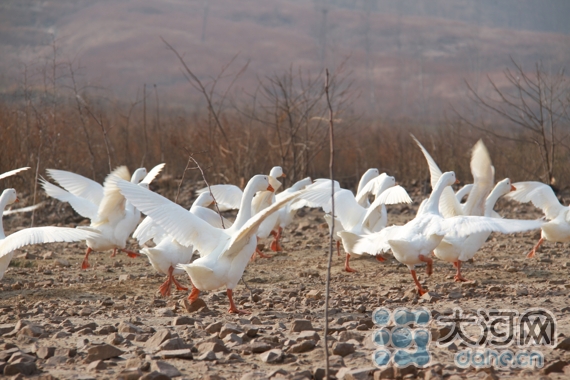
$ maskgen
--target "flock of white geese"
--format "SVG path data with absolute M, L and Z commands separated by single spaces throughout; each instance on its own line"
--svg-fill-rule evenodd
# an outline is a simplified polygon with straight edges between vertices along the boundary
M 165 166 L 160 164 L 148 172 L 142 167 L 131 175 L 125 166 L 121 166 L 108 175 L 103 185 L 77 174 L 48 168 L 47 173 L 59 186 L 42 178 L 41 185 L 49 196 L 69 204 L 77 213 L 91 221 L 90 225 L 75 228 L 49 227 L 26 228 L 6 237 L 0 225 L 0 276 L 1 280 L 17 248 L 32 244 L 85 241 L 87 246 L 82 268 L 89 268 L 88 256 L 93 251 L 113 250 L 113 255 L 120 251 L 132 256 L 145 255 L 156 270 L 168 276 L 159 289 L 163 296 L 168 296 L 173 285 L 179 290 L 189 290 L 176 280 L 175 276 L 187 272 L 193 288 L 188 298 L 192 304 L 198 299 L 200 292 L 226 287 L 230 306 L 229 313 L 248 313 L 237 308 L 233 300 L 233 291 L 254 255 L 265 256 L 257 248 L 259 239 L 273 238 L 270 247 L 273 251 L 282 250 L 280 240 L 283 230 L 293 219 L 296 210 L 303 207 L 322 208 L 331 230 L 339 255 L 341 243 L 346 253 L 345 271 L 354 272 L 350 265 L 350 254 L 370 254 L 383 261 L 382 253 L 391 251 L 395 258 L 408 267 L 420 295 L 426 293 L 416 277 L 415 266 L 426 262 L 426 274 L 432 274 L 432 255 L 457 267 L 455 281 L 466 281 L 461 272 L 461 263 L 472 258 L 492 232 L 513 233 L 542 228 L 541 238 L 528 255 L 532 257 L 543 241 L 570 242 L 570 215 L 568 207 L 561 205 L 550 187 L 540 182 L 521 182 L 512 184 L 508 177 L 495 184 L 494 171 L 489 154 L 481 140 L 473 148 L 471 162 L 473 182 L 454 194 L 451 185 L 458 182 L 453 172 L 442 172 L 424 147 L 412 136 L 424 154 L 430 168 L 432 192 L 421 204 L 415 217 L 406 224 L 389 226 L 386 205 L 412 202 L 405 189 L 398 185 L 393 177 L 374 169 L 366 171 L 359 182 L 356 195 L 327 179 L 312 180 L 305 178 L 282 192 L 274 194 L 281 186 L 278 178 L 285 176 L 281 167 L 274 167 L 268 175 L 254 175 L 243 190 L 234 185 L 216 185 L 199 191 L 199 196 L 189 210 L 150 190 L 149 185 Z M 501 195 L 522 202 L 531 202 L 546 213 L 541 220 L 502 219 L 493 209 Z M 0 197 L 0 207 L 6 216 L 5 207 L 19 201 L 15 189 L 5 189 Z M 235 220 L 230 221 L 208 207 L 215 202 L 220 210 L 239 209 Z M 140 253 L 126 250 L 127 240 L 132 233 L 141 247 Z M 0 175 L 1 180 L 28 168 L 21 168 Z M 199 252 L 199 258 L 192 261 L 194 252 Z M 147 216 L 141 223 L 141 213 Z M 332 197 L 334 188 L 334 216 Z M 466 195 L 468 201 L 460 203 Z

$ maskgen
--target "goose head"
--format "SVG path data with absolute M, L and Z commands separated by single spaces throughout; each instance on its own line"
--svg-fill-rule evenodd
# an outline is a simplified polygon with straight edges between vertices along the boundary
M 263 191 L 275 191 L 273 187 L 270 183 L 269 180 L 269 176 L 265 175 L 255 175 L 248 183 L 247 187 L 251 188 L 252 190 L 256 192 Z
M 10 188 L 9 189 L 5 189 L 0 197 L 1 200 L 5 202 L 5 205 L 9 205 L 20 201 L 17 197 L 16 189 Z
M 386 173 L 382 173 L 376 181 L 378 181 L 377 187 L 376 191 L 374 195 L 376 197 L 389 188 L 390 188 L 396 185 L 396 182 L 395 177 L 386 175 Z
M 276 166 L 272 168 L 269 175 L 274 178 L 286 177 L 285 173 L 283 171 L 282 167 L 278 166 Z
M 435 191 L 436 189 L 443 188 L 459 183 L 454 172 L 453 171 L 449 171 L 442 174 L 435 186 L 433 190 Z
M 513 186 L 510 179 L 506 178 L 501 181 L 497 183 L 496 188 L 500 196 L 506 195 L 508 193 L 517 189 Z
M 138 168 L 133 174 L 131 178 L 131 183 L 133 183 L 137 184 L 142 181 L 147 174 L 147 172 L 146 168 Z

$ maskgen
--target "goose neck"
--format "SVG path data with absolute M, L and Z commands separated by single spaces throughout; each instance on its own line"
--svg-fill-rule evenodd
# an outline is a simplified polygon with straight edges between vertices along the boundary
M 441 196 L 443 192 L 447 186 L 444 182 L 440 181 L 438 181 L 436 185 L 433 189 L 427 201 L 425 206 L 425 210 L 428 211 L 432 212 L 439 213 L 439 203 Z
M 0 196 L 0 212 L 3 213 L 8 203 L 8 201 L 7 197 L 3 196 Z M 3 226 L 3 219 L 0 213 L 0 239 L 4 239 L 5 238 L 5 234 Z
M 235 227 L 235 229 L 239 229 L 250 219 L 252 215 L 251 210 L 251 206 L 253 198 L 256 192 L 255 188 L 251 182 L 245 187 L 243 195 L 240 204 L 240 208 L 235 221 L 232 227 Z
M 492 191 L 488 196 L 485 203 L 485 216 L 490 216 L 496 203 L 498 200 L 502 195 L 498 186 L 495 186 L 495 187 Z

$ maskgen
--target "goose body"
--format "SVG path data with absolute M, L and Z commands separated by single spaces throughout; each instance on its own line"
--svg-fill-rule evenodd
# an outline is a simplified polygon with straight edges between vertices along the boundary
M 541 209 L 544 213 L 547 221 L 541 228 L 541 237 L 537 243 L 528 254 L 527 257 L 533 257 L 540 246 L 544 241 L 559 242 L 565 243 L 570 241 L 570 208 L 561 204 L 550 186 L 539 182 L 529 181 L 513 183 L 517 189 L 506 196 L 512 199 L 523 203 L 532 202 L 534 206 Z
M 7 269 L 16 249 L 33 244 L 37 244 L 59 242 L 69 242 L 80 241 L 92 237 L 92 233 L 87 231 L 83 231 L 72 228 L 58 227 L 38 227 L 23 229 L 6 237 L 0 218 L 0 281 L 3 277 Z M 15 189 L 5 189 L 0 197 L 0 210 L 2 210 L 8 205 L 18 201 Z
M 432 268 L 432 260 L 429 255 L 441 242 L 446 234 L 454 234 L 460 238 L 472 234 L 485 231 L 497 231 L 508 233 L 538 228 L 543 224 L 539 221 L 526 221 L 498 219 L 475 216 L 459 216 L 448 218 L 443 218 L 439 211 L 439 204 L 441 195 L 445 188 L 456 182 L 455 174 L 451 171 L 441 175 L 422 209 L 414 219 L 402 226 L 393 226 L 385 228 L 374 234 L 359 236 L 346 231 L 338 233 L 345 239 L 351 239 L 355 252 L 364 253 L 369 253 L 374 255 L 391 250 L 398 261 L 408 266 L 420 295 L 425 292 L 416 277 L 415 266 L 423 262 L 427 263 L 426 273 L 431 276 Z
M 132 257 L 137 257 L 137 253 L 125 250 L 127 239 L 135 229 L 141 218 L 140 212 L 131 203 L 127 202 L 114 184 L 114 177 L 121 178 L 147 187 L 163 168 L 164 164 L 159 164 L 147 174 L 146 168 L 138 168 L 131 177 L 126 166 L 119 167 L 108 175 L 103 186 L 94 181 L 77 174 L 58 170 L 48 169 L 48 174 L 62 186 L 65 190 L 42 179 L 42 186 L 48 195 L 61 201 L 68 202 L 77 213 L 91 220 L 90 226 L 86 227 L 81 226 L 77 228 L 92 232 L 94 237 L 87 239 L 87 250 L 81 269 L 86 269 L 90 266 L 88 260 L 89 252 L 113 249 L 113 257 L 117 250 L 125 252 Z
M 187 246 L 191 245 L 200 252 L 201 257 L 190 264 L 178 266 L 187 272 L 194 287 L 189 298 L 192 303 L 198 298 L 200 290 L 213 290 L 225 286 L 227 290 L 230 306 L 229 312 L 238 313 L 244 313 L 237 309 L 233 301 L 233 290 L 242 276 L 246 266 L 255 250 L 257 243 L 256 233 L 259 226 L 267 217 L 276 211 L 282 206 L 296 197 L 298 193 L 291 194 L 280 201 L 274 203 L 254 216 L 251 213 L 251 203 L 256 192 L 272 189 L 268 177 L 264 175 L 256 175 L 249 181 L 244 191 L 239 211 L 233 225 L 227 229 L 216 228 L 174 203 L 163 197 L 125 181 L 119 181 L 118 185 L 123 195 L 139 209 L 144 213 L 149 216 L 182 245 Z
M 158 272 L 167 275 L 166 281 L 160 287 L 159 289 L 163 297 L 170 295 L 172 285 L 175 285 L 178 290 L 189 290 L 177 281 L 174 276 L 182 274 L 186 271 L 177 267 L 180 264 L 187 264 L 191 262 L 194 250 L 194 246 L 184 246 L 171 236 L 159 225 L 153 221 L 151 217 L 147 217 L 138 227 L 133 234 L 133 237 L 137 238 L 140 246 L 152 238 L 157 246 L 152 248 L 146 247 L 139 251 L 146 256 L 153 267 Z M 220 217 L 215 211 L 207 208 L 214 201 L 210 193 L 201 193 L 194 202 L 189 212 L 197 216 L 217 228 L 229 228 L 233 224 L 228 220 Z M 222 219 L 224 222 L 222 226 Z

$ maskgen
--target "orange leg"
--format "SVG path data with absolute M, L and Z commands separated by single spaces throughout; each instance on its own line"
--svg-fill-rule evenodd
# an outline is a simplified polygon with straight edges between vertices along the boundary
M 538 242 L 533 248 L 527 255 L 527 258 L 531 258 L 535 256 L 536 252 L 536 251 L 541 245 L 544 241 L 544 239 L 545 238 L 541 237 Z
M 251 314 L 251 312 L 237 309 L 237 308 L 233 300 L 233 292 L 231 289 L 227 289 L 227 294 L 229 299 L 230 305 L 230 307 L 228 311 L 229 313 L 244 314 Z
M 259 257 L 262 258 L 270 258 L 273 256 L 266 255 L 260 250 L 257 248 L 256 247 L 256 252 Z
M 375 257 L 377 261 L 382 262 L 384 262 L 386 259 L 380 255 L 376 255 Z
M 118 249 L 122 252 L 126 253 L 129 257 L 134 258 L 136 258 L 140 256 L 140 254 L 135 252 L 124 249 Z
M 433 260 L 429 257 L 423 255 L 419 255 L 419 257 L 420 261 L 425 262 L 427 263 L 426 270 L 426 274 L 430 277 L 433 271 Z
M 458 261 L 453 263 L 456 268 L 457 268 L 457 272 L 455 276 L 454 277 L 455 282 L 464 282 L 468 281 L 467 279 L 461 276 L 461 263 L 458 259 Z
M 282 247 L 280 246 L 279 241 L 282 235 L 282 227 L 279 227 L 277 231 L 278 232 L 272 231 L 271 230 L 271 235 L 274 236 L 274 239 L 270 246 L 270 249 L 275 252 L 279 252 L 282 251 Z
M 90 265 L 88 261 L 88 257 L 89 255 L 93 250 L 89 247 L 88 247 L 85 254 L 84 259 L 82 263 L 82 269 L 84 270 L 90 267 Z
M 163 284 L 159 287 L 159 290 L 161 294 L 163 297 L 167 297 L 170 296 L 171 293 L 172 281 L 173 278 L 171 272 L 169 271 L 170 272 L 167 276 L 167 278 Z
M 427 292 L 421 287 L 421 285 L 417 278 L 415 270 L 410 270 L 412 277 L 414 281 L 419 294 L 421 296 Z
M 194 286 L 188 298 L 191 304 L 197 300 L 199 298 L 200 290 L 195 287 Z
M 357 272 L 355 271 L 357 270 L 352 269 L 349 264 L 350 256 L 352 256 L 348 253 L 346 253 L 345 266 L 345 271 L 351 273 Z
M 340 251 L 340 246 L 341 242 L 339 241 L 336 242 L 337 252 L 337 256 L 339 257 L 341 256 Z
M 114 248 L 113 250 L 113 254 L 112 252 L 111 257 L 115 257 L 117 253 L 117 248 Z

